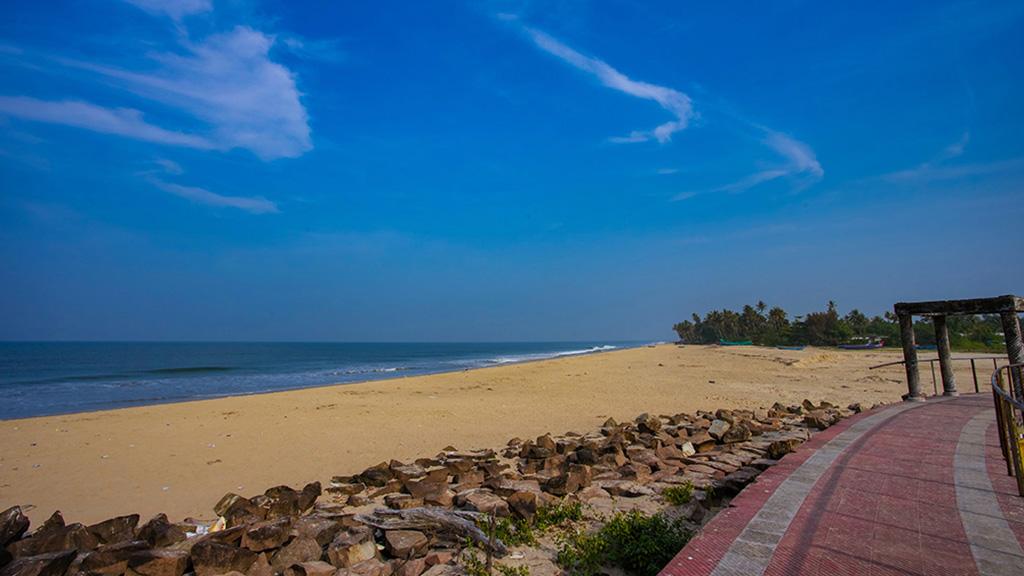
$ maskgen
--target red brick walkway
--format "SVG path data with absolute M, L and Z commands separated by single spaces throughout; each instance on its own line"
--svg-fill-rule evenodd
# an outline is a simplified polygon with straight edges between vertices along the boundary
M 1024 575 L 1024 498 L 1017 496 L 1014 480 L 1008 476 L 997 445 L 991 396 L 982 394 L 881 408 L 853 417 L 819 434 L 762 475 L 704 528 L 663 571 L 662 576 L 755 575 L 956 575 L 963 574 Z

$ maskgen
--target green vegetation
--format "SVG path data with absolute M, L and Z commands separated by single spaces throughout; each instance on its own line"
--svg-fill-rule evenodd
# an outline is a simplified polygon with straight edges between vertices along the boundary
M 486 517 L 478 521 L 478 526 L 487 534 L 496 538 L 508 546 L 537 545 L 537 535 L 553 527 L 562 525 L 568 522 L 575 522 L 583 519 L 583 505 L 579 502 L 562 501 L 556 505 L 543 507 L 538 509 L 532 521 L 527 521 L 516 517 L 494 518 Z
M 579 530 L 571 531 L 561 536 L 557 562 L 569 573 L 576 576 L 591 576 L 600 573 L 602 566 L 615 566 L 638 576 L 655 576 L 687 542 L 692 535 L 681 520 L 672 520 L 661 514 L 648 516 L 638 511 L 615 514 L 597 533 L 587 533 Z
M 567 522 L 574 522 L 583 519 L 583 508 L 582 503 L 575 501 L 571 502 L 563 501 L 554 506 L 543 507 L 537 510 L 534 520 L 534 525 L 538 530 L 543 531 L 551 527 L 561 525 Z
M 855 309 L 844 315 L 839 314 L 836 304 L 830 301 L 825 310 L 791 318 L 781 307 L 770 307 L 759 301 L 755 306 L 747 305 L 739 312 L 724 309 L 709 312 L 702 318 L 697 314 L 673 326 L 681 341 L 690 344 L 713 344 L 723 340 L 734 341 L 751 340 L 754 344 L 769 346 L 792 345 L 834 346 L 839 344 L 867 339 L 884 339 L 886 346 L 900 346 L 898 321 L 892 312 L 887 312 L 882 316 L 869 317 Z M 947 323 L 952 348 L 965 351 L 1000 351 L 1003 344 L 999 315 L 963 316 L 950 316 Z M 916 341 L 921 345 L 935 345 L 934 327 L 929 320 L 918 320 L 914 325 Z
M 690 502 L 693 496 L 694 487 L 692 483 L 688 481 L 680 485 L 673 485 L 663 490 L 662 495 L 670 504 L 677 506 Z

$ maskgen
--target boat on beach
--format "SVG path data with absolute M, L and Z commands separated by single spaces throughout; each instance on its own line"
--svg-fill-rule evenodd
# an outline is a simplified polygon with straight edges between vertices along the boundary
M 796 345 L 794 346 L 777 346 L 774 348 L 781 350 L 786 350 L 797 351 L 804 350 L 806 346 L 802 345 Z
M 884 340 L 854 344 L 842 344 L 838 345 L 838 348 L 846 350 L 863 350 L 878 349 L 884 347 Z
M 752 340 L 732 341 L 726 340 L 721 338 L 718 345 L 725 346 L 748 346 L 753 345 Z

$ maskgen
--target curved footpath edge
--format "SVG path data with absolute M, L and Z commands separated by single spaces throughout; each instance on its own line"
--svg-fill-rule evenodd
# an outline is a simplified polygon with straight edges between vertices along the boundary
M 1007 476 L 998 445 L 991 397 L 982 393 L 952 398 L 936 398 L 923 403 L 904 403 L 877 408 L 846 420 L 822 432 L 761 475 L 724 509 L 663 569 L 660 576 L 737 576 L 827 574 L 931 575 L 942 574 L 1024 575 L 1024 499 L 1017 496 L 1013 479 Z

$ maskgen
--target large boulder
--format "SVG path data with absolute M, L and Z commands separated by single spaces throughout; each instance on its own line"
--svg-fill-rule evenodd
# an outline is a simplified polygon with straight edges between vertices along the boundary
M 413 557 L 422 555 L 425 552 L 429 542 L 428 538 L 421 532 L 412 530 L 391 530 L 384 533 L 384 541 L 385 550 L 393 557 L 403 559 L 409 559 Z
M 733 444 L 746 441 L 751 438 L 752 433 L 749 427 L 744 422 L 736 422 L 722 435 L 721 439 L 724 444 Z
M 170 523 L 166 515 L 162 513 L 155 516 L 151 519 L 139 529 L 137 535 L 138 539 L 146 541 L 152 546 L 157 547 L 166 547 L 185 540 L 187 536 L 184 530 L 180 527 L 174 524 Z
M 2 549 L 12 542 L 20 538 L 27 530 L 30 524 L 29 520 L 23 513 L 19 506 L 14 506 L 0 513 L 0 549 Z
M 241 540 L 241 546 L 255 552 L 259 552 L 280 547 L 291 537 L 292 521 L 290 517 L 264 521 L 249 526 L 244 533 Z
M 365 470 L 354 478 L 357 482 L 361 482 L 369 486 L 380 487 L 384 486 L 393 476 L 391 469 L 387 463 L 382 462 Z
M 149 549 L 149 545 L 146 541 L 137 540 L 133 541 L 129 540 L 102 546 L 96 550 L 85 554 L 81 559 L 79 566 L 80 571 L 91 574 L 120 575 L 126 571 L 129 559 L 135 553 Z
M 295 564 L 306 562 L 310 562 L 321 559 L 323 555 L 322 547 L 314 539 L 307 537 L 297 537 L 286 546 L 273 555 L 271 562 L 275 572 L 283 572 L 285 568 Z
M 352 529 L 341 533 L 327 546 L 327 556 L 330 563 L 338 568 L 348 568 L 363 561 L 377 557 L 378 553 L 372 535 L 372 530 L 368 527 Z
M 191 552 L 192 563 L 196 576 L 215 576 L 234 571 L 243 573 L 247 571 L 257 558 L 257 554 L 250 550 L 210 540 L 198 543 L 192 547 Z
M 189 555 L 187 551 L 172 549 L 150 549 L 133 553 L 128 559 L 126 576 L 183 576 L 189 560 Z
M 327 546 L 344 527 L 344 523 L 340 520 L 334 518 L 322 517 L 314 515 L 300 517 L 294 521 L 294 530 L 298 536 L 306 537 L 314 539 L 321 547 Z
M 135 536 L 135 531 L 140 518 L 138 514 L 115 517 L 87 527 L 88 531 L 98 538 L 101 544 L 112 544 L 132 540 Z
M 497 516 L 508 516 L 510 512 L 508 504 L 500 497 L 485 489 L 474 489 L 464 496 L 460 498 L 462 506 L 469 510 Z
M 19 558 L 0 569 L 0 576 L 62 576 L 75 558 L 77 553 L 73 550 L 66 550 Z
M 721 419 L 716 419 L 711 424 L 707 430 L 707 433 L 713 438 L 717 440 L 721 440 L 725 434 L 729 431 L 732 426 L 728 421 Z
M 777 460 L 794 451 L 802 443 L 798 438 L 786 438 L 788 439 L 776 440 L 770 443 L 767 448 L 767 454 L 770 459 Z
M 42 528 L 34 533 L 29 537 L 20 539 L 9 545 L 7 549 L 13 557 L 18 558 L 33 556 L 72 549 L 82 552 L 90 551 L 99 545 L 99 540 L 81 524 L 77 523 L 66 526 Z

